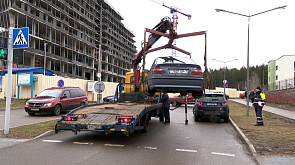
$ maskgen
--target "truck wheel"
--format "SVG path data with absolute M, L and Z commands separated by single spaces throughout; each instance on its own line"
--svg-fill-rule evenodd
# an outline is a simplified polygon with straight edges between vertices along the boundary
M 54 108 L 53 113 L 53 115 L 57 116 L 60 115 L 61 109 L 60 105 L 56 105 Z
M 148 114 L 146 114 L 141 120 L 141 125 L 145 126 L 144 127 L 141 131 L 143 133 L 147 133 L 148 132 L 148 128 L 149 120 Z

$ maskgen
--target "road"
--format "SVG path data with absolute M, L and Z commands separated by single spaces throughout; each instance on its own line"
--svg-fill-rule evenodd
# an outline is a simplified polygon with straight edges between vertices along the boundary
M 254 160 L 243 143 L 239 140 L 237 135 L 230 123 L 215 123 L 208 121 L 199 122 L 197 123 L 193 121 L 192 109 L 192 105 L 189 105 L 188 112 L 188 125 L 184 124 L 185 118 L 183 106 L 171 112 L 171 125 L 165 125 L 158 122 L 158 119 L 153 118 L 149 125 L 149 132 L 145 134 L 134 133 L 129 137 L 119 134 L 111 134 L 107 136 L 101 133 L 93 132 L 81 132 L 76 135 L 69 131 L 47 136 L 0 149 L 0 160 L 1 164 L 31 164 L 29 165 L 40 164 L 44 165 L 67 164 L 110 164 L 118 165 L 123 164 L 138 165 L 177 164 L 185 164 L 226 165 L 231 164 L 248 165 L 255 164 Z

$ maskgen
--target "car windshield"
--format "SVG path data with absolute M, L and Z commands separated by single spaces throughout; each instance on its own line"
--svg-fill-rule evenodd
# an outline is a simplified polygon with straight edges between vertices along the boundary
M 160 57 L 155 60 L 155 64 L 170 64 L 168 63 L 173 64 L 195 64 L 195 62 L 190 58 L 181 57 L 173 56 L 170 56 L 166 57 Z
M 36 96 L 36 98 L 55 98 L 59 97 L 62 92 L 62 89 L 48 89 L 41 92 L 41 93 Z

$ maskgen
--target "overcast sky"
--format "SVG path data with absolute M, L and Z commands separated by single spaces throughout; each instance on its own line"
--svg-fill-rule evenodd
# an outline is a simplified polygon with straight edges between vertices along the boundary
M 251 17 L 250 22 L 250 66 L 266 64 L 271 60 L 275 60 L 284 55 L 295 55 L 295 25 L 294 21 L 295 15 L 295 0 L 227 0 L 208 0 L 204 1 L 192 0 L 126 0 L 107 0 L 124 18 L 123 22 L 125 26 L 135 34 L 137 51 L 141 50 L 141 43 L 144 38 L 144 28 L 152 28 L 161 21 L 160 20 L 166 16 L 172 17 L 170 10 L 160 5 L 163 1 L 166 6 L 176 7 L 185 13 L 193 15 L 191 20 L 178 13 L 178 26 L 177 33 L 181 34 L 202 31 L 207 31 L 207 50 L 208 68 L 215 69 L 223 68 L 224 63 L 212 60 L 215 59 L 226 62 L 235 59 L 239 60 L 225 63 L 226 67 L 239 69 L 247 66 L 247 56 L 248 18 L 241 16 L 224 12 L 216 12 L 215 9 L 221 9 L 245 15 L 252 15 L 281 6 L 287 5 L 286 9 L 279 9 Z M 191 52 L 193 60 L 204 68 L 204 60 L 203 62 L 205 37 L 202 35 L 197 36 L 182 38 L 176 40 L 176 46 L 189 52 Z M 172 55 L 172 49 L 167 49 L 151 53 L 147 55 L 147 64 L 146 69 L 150 69 L 151 64 L 156 57 Z M 167 44 L 168 39 L 163 37 L 153 46 L 153 48 Z M 187 56 L 184 54 L 177 51 L 177 56 Z

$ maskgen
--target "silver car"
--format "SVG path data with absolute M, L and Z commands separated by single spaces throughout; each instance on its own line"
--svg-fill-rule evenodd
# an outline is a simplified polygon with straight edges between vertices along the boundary
M 191 58 L 180 57 L 174 56 L 170 56 L 166 57 L 160 57 L 156 58 L 148 74 L 147 80 L 148 88 L 148 93 L 152 95 L 156 92 L 179 93 L 192 93 L 193 97 L 197 98 L 203 95 L 203 73 L 201 67 L 194 62 Z

